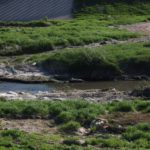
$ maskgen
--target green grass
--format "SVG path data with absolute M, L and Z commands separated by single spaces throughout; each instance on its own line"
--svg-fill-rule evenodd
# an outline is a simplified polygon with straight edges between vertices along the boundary
M 86 143 L 90 145 L 94 145 L 99 147 L 103 147 L 119 149 L 149 149 L 150 145 L 150 141 L 149 143 L 150 137 L 150 123 L 141 123 L 134 126 L 128 126 L 125 132 L 125 133 L 122 134 L 120 138 L 113 136 L 102 138 L 91 138 L 86 140 Z
M 34 134 L 27 134 L 23 132 L 21 132 L 17 130 L 5 130 L 0 132 L 0 149 L 3 150 L 37 150 L 67 150 L 73 150 L 77 149 L 82 150 L 91 150 L 86 148 L 77 146 L 69 146 L 58 144 L 49 144 L 54 140 L 51 140 L 51 137 L 47 136 L 38 135 Z
M 86 77 L 82 76 L 82 75 L 86 73 L 87 77 L 91 78 L 91 74 L 95 71 L 99 72 L 99 77 L 105 77 L 109 79 L 110 75 L 115 76 L 123 74 L 149 74 L 150 60 L 150 54 L 149 49 L 150 48 L 145 45 L 150 45 L 150 43 L 135 43 L 131 44 L 127 44 L 109 45 L 102 47 L 93 48 L 75 49 L 59 51 L 46 55 L 40 55 L 32 56 L 27 60 L 32 60 L 33 62 L 37 60 L 43 62 L 45 66 L 49 67 L 49 64 L 56 62 L 63 64 L 68 68 L 68 73 L 79 75 L 81 75 L 82 78 L 86 79 Z M 99 80 L 98 76 L 96 80 Z
M 22 54 L 37 53 L 52 50 L 56 47 L 55 46 L 61 45 L 67 47 L 65 46 L 74 45 L 83 45 L 95 42 L 100 42 L 113 39 L 122 40 L 124 40 L 135 37 L 139 37 L 139 35 L 140 34 L 127 32 L 126 30 L 111 29 L 107 27 L 112 21 L 101 21 L 97 19 L 86 19 L 82 20 L 74 19 L 75 20 L 67 21 L 56 21 L 55 20 L 56 24 L 54 24 L 49 27 L 25 28 L 1 28 L 0 31 L 0 55 L 17 55 Z
M 48 21 L 47 19 L 43 20 L 27 22 L 14 22 L 8 23 L 0 21 L 0 25 L 5 27 L 0 29 L 0 56 L 7 55 L 13 55 L 30 54 L 43 52 L 53 50 L 57 46 L 62 46 L 66 47 L 72 45 L 83 45 L 96 42 L 101 42 L 110 40 L 114 39 L 121 40 L 125 40 L 131 38 L 139 37 L 140 35 L 136 33 L 131 33 L 124 30 L 115 29 L 111 29 L 107 26 L 112 25 L 116 26 L 120 24 L 127 24 L 144 21 L 148 21 L 150 18 L 150 2 L 147 0 L 143 0 L 142 2 L 138 0 L 133 1 L 115 0 L 111 1 L 99 0 L 90 1 L 92 0 L 76 0 L 75 3 L 74 16 L 76 17 L 72 20 L 64 21 Z M 10 26 L 15 26 L 20 28 L 6 28 Z M 29 26 L 30 28 L 25 28 Z M 32 27 L 37 27 L 33 29 Z
M 75 14 L 81 15 L 86 14 L 93 14 L 110 15 L 149 15 L 150 13 L 150 4 L 149 0 L 114 0 L 92 0 L 94 1 L 88 0 L 76 0 L 75 3 Z
M 23 117 L 30 118 L 33 116 L 39 116 L 44 117 L 46 116 L 53 117 L 57 123 L 67 123 L 70 121 L 74 121 L 78 122 L 82 125 L 90 125 L 90 123 L 100 115 L 105 114 L 107 113 L 105 112 L 125 112 L 140 111 L 144 113 L 150 113 L 146 111 L 149 106 L 149 101 L 130 101 L 114 102 L 102 104 L 103 103 L 99 103 L 93 102 L 95 103 L 90 103 L 85 101 L 75 100 L 68 100 L 66 101 L 61 102 L 41 101 L 4 101 L 6 102 L 1 101 L 0 104 L 0 117 L 11 118 L 19 118 Z
M 40 54 L 36 54 L 28 56 L 17 56 L 17 57 L 10 60 L 8 60 L 10 65 L 11 64 L 15 64 L 14 65 L 18 63 L 31 64 L 35 62 L 42 63 L 45 68 L 46 69 L 51 70 L 50 66 L 54 67 L 51 69 L 55 70 L 55 66 L 51 64 L 56 64 L 66 68 L 64 73 L 67 73 L 85 80 L 111 80 L 118 76 L 123 75 L 121 74 L 134 75 L 149 75 L 150 61 L 150 53 L 149 48 L 150 42 L 142 42 L 140 43 L 120 44 L 112 45 L 108 45 L 101 47 L 89 48 L 75 49 L 59 50 L 52 53 Z M 0 61 L 5 62 L 7 62 L 6 58 L 5 58 Z M 97 73 L 97 76 L 93 76 L 91 75 Z
M 73 121 L 69 121 L 69 122 L 65 124 L 61 127 L 61 131 L 63 131 L 67 133 L 71 133 L 76 131 L 81 127 L 80 123 Z
M 99 148 L 103 150 L 112 150 L 117 149 L 126 150 L 130 149 L 135 150 L 140 149 L 144 150 L 148 150 L 150 146 L 149 139 L 150 130 L 149 129 L 150 124 L 148 123 L 145 123 L 141 124 L 137 124 L 136 126 L 128 127 L 126 131 L 123 135 L 119 136 L 110 135 L 109 137 L 104 135 L 105 138 L 99 138 L 101 137 L 95 138 L 84 138 L 85 141 L 88 146 L 82 147 L 83 146 L 71 145 L 70 146 L 59 144 L 62 138 L 65 141 L 75 141 L 80 140 L 80 138 L 74 136 L 65 138 L 60 136 L 56 138 L 56 136 L 46 136 L 33 134 L 29 134 L 16 130 L 4 130 L 0 131 L 0 149 L 5 150 L 56 150 L 84 150 L 95 150 Z M 55 142 L 55 144 L 50 144 L 51 142 Z
M 87 102 L 83 101 L 75 101 L 71 100 L 71 101 L 58 102 L 38 101 L 33 101 L 29 102 L 25 101 L 4 102 L 0 102 L 0 117 L 12 118 L 23 117 L 30 118 L 33 116 L 39 116 L 43 117 L 48 115 L 56 120 L 57 123 L 66 123 L 69 121 L 76 121 L 82 124 L 82 125 L 86 124 L 90 124 L 92 120 L 94 120 L 98 115 L 103 114 L 105 113 L 105 109 L 103 105 L 95 103 L 91 104 Z
M 5 118 L 12 117 L 16 118 L 21 116 L 19 115 L 25 115 L 30 118 L 32 115 L 37 116 L 49 115 L 49 117 L 55 119 L 56 123 L 60 123 L 58 128 L 60 132 L 59 131 L 59 135 L 51 136 L 42 135 L 30 134 L 16 130 L 4 130 L 0 131 L 0 149 L 20 150 L 61 150 L 59 149 L 66 150 L 77 150 L 75 149 L 84 150 L 93 150 L 97 148 L 100 148 L 104 150 L 113 149 L 132 149 L 136 150 L 139 149 L 143 149 L 148 150 L 150 145 L 149 141 L 150 139 L 150 123 L 140 123 L 134 126 L 128 126 L 125 132 L 120 135 L 117 134 L 113 135 L 108 133 L 103 135 L 105 137 L 103 138 L 98 137 L 98 138 L 91 137 L 93 138 L 87 136 L 83 138 L 74 136 L 70 137 L 69 136 L 82 126 L 83 127 L 89 128 L 91 121 L 99 117 L 99 115 L 107 114 L 107 116 L 113 114 L 118 114 L 118 112 L 126 112 L 126 113 L 134 111 L 143 111 L 143 113 L 147 113 L 143 110 L 147 109 L 146 105 L 150 106 L 149 105 L 149 100 L 145 101 L 138 100 L 106 103 L 97 103 L 95 102 L 91 103 L 84 101 L 79 101 L 71 100 L 69 101 L 54 102 L 48 101 L 12 101 L 0 102 L 0 116 Z M 80 139 L 84 140 L 88 147 L 85 147 L 73 145 L 68 146 L 66 145 L 59 144 L 62 139 L 72 141 L 80 140 Z M 93 135 L 95 132 L 93 129 Z M 63 135 L 61 138 L 61 134 Z
M 11 27 L 9 26 L 14 27 L 44 27 L 52 25 L 51 24 L 51 22 L 50 22 L 45 19 L 44 21 L 44 19 L 42 20 L 33 21 L 27 22 L 8 22 L 0 21 L 0 26 L 3 26 L 8 27 L 6 26 Z

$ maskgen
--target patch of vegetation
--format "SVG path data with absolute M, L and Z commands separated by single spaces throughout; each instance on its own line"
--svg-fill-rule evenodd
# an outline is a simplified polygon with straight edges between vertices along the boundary
M 67 133 L 71 133 L 72 132 L 77 131 L 77 129 L 81 127 L 79 123 L 74 121 L 69 121 L 69 122 L 65 124 L 61 127 L 61 131 L 63 131 Z
M 125 30 L 121 30 L 108 28 L 108 26 L 112 21 L 101 21 L 97 19 L 86 19 L 82 20 L 74 19 L 76 20 L 66 21 L 56 21 L 55 20 L 56 24 L 53 23 L 50 27 L 38 28 L 1 28 L 0 31 L 0 55 L 10 55 L 29 54 L 43 52 L 52 50 L 57 46 L 61 45 L 65 47 L 71 45 L 83 45 L 96 42 L 108 41 L 113 39 L 124 40 L 135 37 L 141 36 L 137 33 L 132 33 L 128 32 Z
M 64 141 L 70 141 L 70 143 L 75 141 L 80 140 L 80 138 L 75 136 L 63 138 L 64 137 L 57 137 L 56 140 L 53 136 L 51 137 L 40 135 L 33 134 L 29 134 L 16 130 L 2 130 L 0 133 L 0 148 L 5 150 L 6 149 L 11 149 L 20 150 L 18 149 L 27 150 L 35 149 L 50 150 L 60 150 L 58 149 L 67 150 L 72 150 L 76 149 L 83 150 L 94 150 L 98 148 L 105 150 L 106 149 L 132 149 L 134 150 L 139 149 L 143 149 L 148 150 L 150 146 L 149 140 L 150 128 L 150 124 L 148 123 L 140 123 L 135 126 L 131 126 L 127 127 L 127 129 L 125 133 L 119 136 L 109 135 L 111 136 L 105 136 L 104 134 L 104 138 L 88 138 L 84 139 L 86 144 L 89 146 L 85 147 L 70 144 L 70 146 L 59 144 L 60 140 L 64 138 Z M 49 144 L 52 142 L 57 142 L 54 144 Z M 90 147 L 93 146 L 95 147 Z
M 68 100 L 66 101 L 61 102 L 41 101 L 12 101 L 0 102 L 0 117 L 11 118 L 18 118 L 16 117 L 22 118 L 20 117 L 32 118 L 32 116 L 39 116 L 44 117 L 46 116 L 53 117 L 57 123 L 67 123 L 71 121 L 75 121 L 79 123 L 83 126 L 86 125 L 86 126 L 91 124 L 90 123 L 100 115 L 108 113 L 115 112 L 131 112 L 137 110 L 137 111 L 141 111 L 145 113 L 150 113 L 145 111 L 149 108 L 149 101 L 128 101 L 105 103 L 106 104 L 99 103 L 93 102 L 95 103 L 90 103 L 85 101 L 73 100 Z
M 140 144 L 142 143 L 140 142 L 144 140 L 145 142 L 143 143 L 143 147 L 149 148 L 147 147 L 150 146 L 149 139 L 150 141 L 150 125 L 149 123 L 145 123 L 143 124 L 139 124 L 133 127 L 133 126 L 128 127 L 126 131 L 123 136 L 126 140 L 131 141 L 137 141 L 135 142 Z M 140 140 L 141 138 L 141 141 Z
M 127 129 L 125 133 L 119 138 L 116 136 L 117 137 L 112 136 L 104 138 L 95 138 L 87 139 L 86 142 L 88 144 L 100 147 L 114 148 L 119 149 L 137 149 L 141 148 L 145 149 L 149 149 L 150 145 L 149 141 L 150 127 L 150 123 L 140 123 L 135 126 L 131 126 L 127 127 Z
M 0 149 L 10 149 L 20 150 L 18 149 L 27 150 L 37 149 L 48 150 L 72 150 L 76 149 L 83 150 L 93 150 L 99 148 L 104 149 L 135 149 L 133 150 L 139 149 L 143 149 L 148 150 L 150 146 L 149 139 L 150 141 L 150 123 L 140 123 L 134 126 L 128 126 L 125 131 L 121 135 L 117 134 L 113 135 L 108 133 L 103 135 L 103 138 L 100 137 L 96 138 L 93 136 L 93 138 L 85 137 L 83 138 L 74 136 L 70 137 L 69 136 L 82 126 L 89 128 L 90 122 L 99 117 L 99 115 L 106 113 L 109 115 L 114 114 L 118 114 L 118 111 L 127 113 L 130 111 L 143 111 L 146 109 L 146 105 L 149 105 L 149 101 L 142 101 L 138 100 L 134 101 L 128 101 L 105 103 L 97 103 L 95 102 L 91 103 L 83 101 L 77 101 L 71 100 L 69 101 L 54 102 L 48 101 L 14 101 L 0 102 L 0 113 L 1 117 L 5 117 L 6 118 L 11 116 L 17 118 L 17 115 L 24 115 L 28 116 L 37 115 L 39 116 L 48 115 L 56 121 L 60 123 L 58 129 L 61 129 L 58 137 L 57 135 L 49 137 L 44 135 L 29 134 L 16 130 L 4 130 L 0 131 Z M 69 146 L 64 144 L 60 144 L 62 140 L 71 142 L 78 143 L 73 141 L 81 140 L 85 141 L 86 147 L 69 144 Z M 93 132 L 92 134 L 94 135 L 95 129 L 91 129 Z M 64 138 L 65 133 L 67 133 L 66 138 Z M 61 138 L 61 133 L 63 135 Z
M 136 105 L 136 109 L 139 111 L 142 111 L 146 113 L 150 113 L 150 102 L 148 101 L 145 102 L 141 101 Z
M 110 108 L 109 107 L 110 111 L 115 112 L 130 112 L 134 111 L 134 104 L 131 104 L 133 103 L 126 101 L 124 101 L 120 103 L 116 102 L 112 102 Z
M 5 96 L 1 96 L 0 99 L 0 101 L 5 102 L 7 101 L 7 98 Z
M 149 15 L 150 13 L 150 4 L 149 0 L 114 0 L 80 0 L 76 0 L 75 3 L 75 13 L 79 14 L 77 15 L 86 14 L 93 14 L 110 15 Z
M 86 124 L 90 124 L 92 120 L 97 119 L 95 118 L 99 116 L 97 115 L 103 114 L 105 113 L 105 109 L 103 105 L 97 103 L 93 103 L 91 104 L 87 102 L 83 101 L 76 101 L 71 100 L 71 101 L 56 102 L 44 101 L 30 101 L 32 102 L 22 101 L 4 102 L 0 102 L 0 117 L 12 118 L 21 117 L 32 118 L 32 116 L 39 116 L 43 117 L 48 115 L 54 118 L 55 118 L 56 122 L 59 123 L 66 123 L 70 121 L 76 121 L 82 124 L 82 125 Z
M 11 27 L 44 27 L 52 25 L 51 24 L 51 22 L 49 22 L 45 19 L 46 20 L 42 19 L 44 20 L 31 21 L 29 22 L 8 22 L 0 21 L 0 26 L 3 26 L 8 27 L 6 26 Z
M 125 31 L 127 30 L 112 29 L 107 26 L 111 25 L 116 26 L 120 24 L 126 24 L 144 21 L 148 21 L 150 18 L 149 13 L 150 15 L 150 2 L 147 0 L 141 0 L 143 1 L 137 0 L 132 1 L 120 0 L 115 0 L 110 1 L 106 0 L 93 0 L 95 1 L 87 0 L 75 0 L 75 9 L 74 13 L 76 18 L 72 20 L 64 21 L 49 21 L 45 19 L 37 21 L 25 22 L 12 22 L 8 23 L 0 21 L 0 26 L 5 26 L 0 29 L 0 56 L 9 55 L 7 56 L 13 55 L 28 54 L 44 52 L 52 50 L 56 47 L 62 45 L 60 46 L 66 47 L 72 45 L 83 45 L 96 42 L 101 42 L 110 40 L 114 39 L 119 40 L 125 40 L 130 38 L 139 37 L 140 35 L 136 33 L 132 33 Z M 14 26 L 13 28 L 9 28 L 9 26 Z M 31 28 L 25 28 L 30 26 Z M 33 29 L 32 27 L 37 27 Z
M 3 150 L 36 150 L 67 150 L 65 149 L 70 150 L 76 149 L 83 150 L 90 150 L 83 147 L 73 145 L 71 146 L 67 146 L 59 144 L 49 144 L 51 141 L 51 136 L 50 138 L 46 136 L 39 135 L 33 134 L 27 134 L 23 132 L 16 130 L 7 130 L 5 131 L 1 131 L 0 134 L 0 149 Z
M 78 75 L 79 74 L 80 76 L 86 73 L 86 77 L 90 78 L 92 73 L 96 71 L 99 72 L 99 77 L 102 77 L 104 80 L 103 76 L 107 78 L 112 77 L 109 75 L 115 76 L 119 75 L 123 73 L 128 74 L 149 74 L 150 60 L 150 55 L 149 48 L 144 46 L 144 45 L 149 43 L 133 43 L 131 44 L 125 44 L 109 45 L 101 47 L 91 48 L 78 49 L 74 49 L 59 51 L 46 55 L 36 55 L 32 56 L 27 60 L 30 61 L 40 61 L 44 62 L 44 65 L 48 68 L 50 64 L 58 62 L 58 64 L 62 65 L 63 63 L 68 69 L 69 73 Z M 98 81 L 98 77 L 97 75 L 97 79 Z

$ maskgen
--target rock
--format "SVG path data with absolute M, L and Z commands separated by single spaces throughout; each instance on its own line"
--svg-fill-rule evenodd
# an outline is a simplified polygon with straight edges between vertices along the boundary
M 70 75 L 68 74 L 65 74 L 61 75 L 54 75 L 54 78 L 58 80 L 69 80 L 70 79 Z
M 74 83 L 80 83 L 84 81 L 81 79 L 71 78 L 69 81 L 69 82 Z
M 142 96 L 142 90 L 138 89 L 134 89 L 130 94 L 132 96 L 139 97 L 137 96 Z
M 76 135 L 84 135 L 88 133 L 89 131 L 83 127 L 82 127 L 77 130 Z
M 101 132 L 106 131 L 107 127 L 108 129 L 109 123 L 107 119 L 100 118 L 98 119 L 97 119 L 93 121 L 92 122 L 90 126 L 92 127 L 96 127 L 97 132 L 98 131 L 103 131 Z
M 148 99 L 150 96 L 150 86 L 144 86 L 144 87 L 140 89 L 136 89 L 132 91 L 130 95 L 135 96 L 147 97 Z
M 41 99 L 45 100 L 49 100 L 49 98 L 48 97 L 44 97 Z
M 142 80 L 142 77 L 140 76 L 134 76 L 133 79 L 138 80 Z
M 16 92 L 10 91 L 8 92 L 7 93 L 7 94 L 16 95 L 17 97 L 18 94 Z
M 36 66 L 38 64 L 35 62 L 31 65 Z
M 67 145 L 76 145 L 83 146 L 87 146 L 86 142 L 83 140 L 64 140 L 60 143 Z
M 120 125 L 116 126 L 109 126 L 107 129 L 107 131 L 111 133 L 120 134 L 124 132 L 125 132 L 125 128 Z
M 142 95 L 146 97 L 150 97 L 150 86 L 147 86 L 143 87 Z
M 116 92 L 118 91 L 114 88 L 109 91 L 111 92 Z
M 18 92 L 18 94 L 23 95 L 26 93 L 24 92 Z

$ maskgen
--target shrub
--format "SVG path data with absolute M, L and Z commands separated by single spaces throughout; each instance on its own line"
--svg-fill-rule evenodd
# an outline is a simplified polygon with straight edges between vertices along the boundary
M 105 141 L 101 138 L 93 138 L 86 140 L 86 143 L 92 145 L 99 145 L 103 143 Z
M 61 130 L 65 132 L 72 132 L 77 131 L 77 129 L 81 127 L 80 124 L 80 123 L 73 121 L 71 121 L 65 124 L 61 127 Z
M 126 131 L 123 135 L 124 138 L 129 141 L 134 141 L 139 139 L 143 139 L 150 140 L 150 124 L 148 123 L 142 123 L 138 124 L 135 126 L 134 127 L 132 126 L 127 127 Z
M 4 102 L 8 101 L 6 97 L 5 96 L 1 96 L 0 99 L 0 101 Z
M 26 116 L 35 115 L 38 113 L 38 110 L 32 106 L 27 106 L 22 110 L 22 114 Z
M 65 123 L 71 120 L 74 120 L 76 116 L 74 116 L 69 112 L 61 112 L 58 116 L 57 118 L 57 122 L 60 123 Z
M 125 143 L 121 140 L 117 139 L 117 140 L 114 138 L 106 140 L 105 139 L 103 146 L 107 147 L 114 148 L 122 147 L 124 144 Z
M 138 111 L 142 111 L 147 109 L 147 108 L 150 104 L 150 102 L 144 101 L 139 101 L 136 106 L 136 108 Z
M 116 103 L 116 104 L 112 109 L 112 111 L 116 111 L 117 113 L 117 111 L 124 112 L 129 112 L 134 110 L 134 108 L 133 104 L 129 102 L 124 101 L 122 102 Z
M 150 113 L 150 106 L 146 108 L 147 109 L 143 111 L 146 113 Z
M 147 131 L 150 132 L 150 123 L 140 123 L 136 126 L 137 128 L 137 129 L 147 132 Z
M 21 138 L 19 137 L 24 137 L 24 133 L 20 131 L 16 130 L 4 130 L 0 132 L 0 136 L 1 135 L 4 137 L 10 136 L 14 139 Z

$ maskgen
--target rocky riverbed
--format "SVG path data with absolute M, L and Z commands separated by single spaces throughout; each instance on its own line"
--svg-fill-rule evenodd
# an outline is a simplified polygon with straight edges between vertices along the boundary
M 77 99 L 78 100 L 85 100 L 91 102 L 105 102 L 118 101 L 131 99 L 131 97 L 129 94 L 129 92 L 119 91 L 115 89 L 105 89 L 101 90 L 97 89 L 92 89 L 90 90 L 76 90 L 60 91 L 46 92 L 42 92 L 40 91 L 34 94 L 27 92 L 15 92 L 11 91 L 7 92 L 1 92 L 0 95 L 1 98 L 5 97 L 8 100 L 38 100 L 36 99 L 43 100 L 49 100 L 56 101 L 69 100 L 73 99 L 73 100 Z

